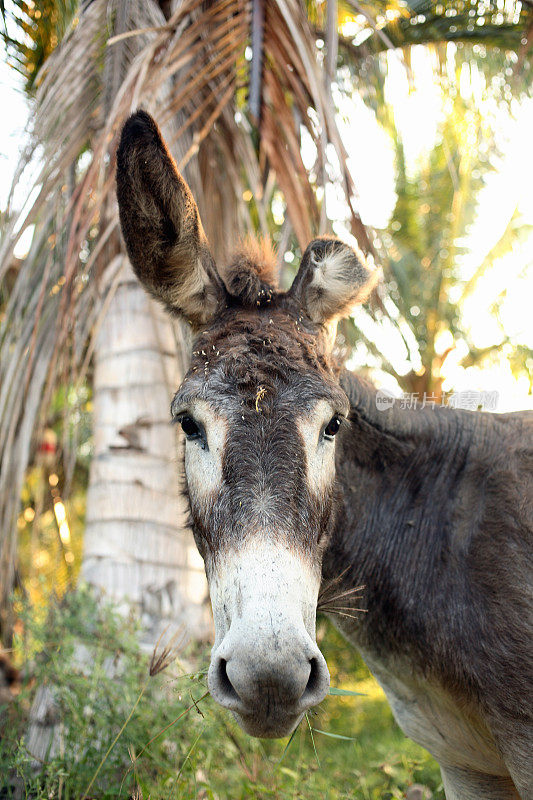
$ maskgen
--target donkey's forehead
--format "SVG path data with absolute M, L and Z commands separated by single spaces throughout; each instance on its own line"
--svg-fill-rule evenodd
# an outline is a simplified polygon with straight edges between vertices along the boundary
M 328 401 L 334 410 L 340 413 L 347 412 L 348 401 L 338 382 L 334 363 L 321 348 L 316 333 L 310 331 L 302 318 L 272 309 L 271 313 L 262 312 L 228 315 L 198 337 L 194 345 L 190 369 L 172 404 L 172 410 L 175 415 L 196 399 L 207 401 L 216 409 L 227 414 L 241 409 L 268 415 L 277 411 L 308 411 L 321 399 Z
M 193 375 L 185 380 L 173 399 L 171 409 L 174 418 L 187 411 L 193 413 L 198 409 L 210 408 L 215 414 L 228 418 L 235 417 L 247 422 L 260 421 L 266 417 L 276 417 L 281 416 L 293 417 L 313 415 L 318 405 L 323 410 L 329 408 L 331 414 L 347 415 L 349 410 L 349 400 L 340 388 L 310 377 L 302 378 L 298 375 L 293 375 L 293 379 L 286 382 L 276 381 L 242 385 L 225 374 L 218 364 L 214 366 L 208 379 Z
M 237 307 L 230 307 L 223 310 L 214 322 L 197 335 L 193 352 L 193 360 L 217 350 L 227 355 L 240 355 L 252 352 L 261 353 L 266 356 L 273 353 L 283 356 L 289 355 L 298 362 L 318 361 L 324 369 L 330 369 L 331 365 L 324 350 L 319 328 L 307 318 L 298 304 L 286 294 L 274 292 L 270 296 L 272 304 L 251 310 Z

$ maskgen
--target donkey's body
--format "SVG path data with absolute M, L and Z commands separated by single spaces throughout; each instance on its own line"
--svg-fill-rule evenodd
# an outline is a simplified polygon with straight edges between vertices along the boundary
M 196 541 L 205 561 L 214 612 L 216 636 L 208 678 L 211 693 L 254 736 L 284 736 L 292 731 L 307 709 L 325 697 L 330 677 L 314 638 L 319 584 L 334 581 L 339 625 L 364 656 L 386 693 L 403 731 L 431 751 L 441 765 L 448 800 L 533 799 L 531 532 L 532 528 L 532 415 L 495 416 L 445 409 L 377 410 L 375 390 L 338 365 L 332 349 L 336 320 L 362 299 L 376 280 L 353 251 L 335 239 L 316 239 L 307 248 L 291 290 L 280 293 L 264 251 L 246 252 L 220 273 L 210 254 L 194 200 L 168 154 L 153 121 L 141 111 L 126 123 L 118 154 L 117 184 L 122 227 L 132 264 L 147 289 L 191 323 L 195 336 L 190 369 L 171 406 L 186 435 L 185 470 Z M 363 597 L 350 604 L 356 586 L 363 585 Z M 351 611 L 351 605 L 365 606 L 366 613 Z
M 363 584 L 366 614 L 337 617 L 336 621 L 349 640 L 360 648 L 368 665 L 385 690 L 395 716 L 405 733 L 428 749 L 439 762 L 448 785 L 448 798 L 514 797 L 509 772 L 523 797 L 533 797 L 532 606 L 531 578 L 533 513 L 533 413 L 497 415 L 440 408 L 407 410 L 394 406 L 383 412 L 377 409 L 375 390 L 348 372 L 340 381 L 350 400 L 350 427 L 339 434 L 337 445 L 337 475 L 342 488 L 342 508 L 322 564 L 325 579 L 339 575 L 349 565 L 338 594 Z

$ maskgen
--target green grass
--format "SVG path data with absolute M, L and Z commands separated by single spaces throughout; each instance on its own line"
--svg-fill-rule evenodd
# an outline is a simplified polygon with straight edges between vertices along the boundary
M 245 735 L 227 712 L 218 707 L 206 693 L 205 670 L 209 660 L 208 647 L 190 647 L 158 675 L 149 677 L 149 657 L 139 652 L 134 622 L 126 623 L 110 608 L 97 603 L 90 593 L 82 587 L 60 603 L 53 603 L 45 620 L 23 610 L 25 641 L 18 644 L 20 658 L 30 657 L 24 690 L 14 704 L 0 713 L 0 723 L 7 732 L 0 745 L 0 797 L 81 799 L 85 793 L 91 798 L 197 799 L 284 798 L 298 800 L 359 798 L 366 800 L 404 797 L 406 788 L 414 782 L 428 786 L 435 799 L 443 797 L 437 764 L 422 749 L 405 738 L 395 724 L 382 692 L 355 653 L 325 621 L 319 623 L 319 636 L 336 688 L 364 693 L 364 696 L 331 695 L 305 719 L 290 741 L 258 741 Z M 61 724 L 60 752 L 35 773 L 25 746 L 28 713 L 35 687 L 45 681 L 54 687 Z M 76 657 L 81 642 L 91 670 L 82 669 Z

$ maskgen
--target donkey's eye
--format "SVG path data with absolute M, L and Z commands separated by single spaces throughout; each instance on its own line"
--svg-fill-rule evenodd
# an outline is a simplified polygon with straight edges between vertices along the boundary
M 202 437 L 202 433 L 199 427 L 192 417 L 185 415 L 179 420 L 183 431 L 188 439 L 197 439 Z
M 327 438 L 332 438 L 336 435 L 340 428 L 341 424 L 341 420 L 338 416 L 334 416 L 327 425 L 324 430 L 324 436 Z

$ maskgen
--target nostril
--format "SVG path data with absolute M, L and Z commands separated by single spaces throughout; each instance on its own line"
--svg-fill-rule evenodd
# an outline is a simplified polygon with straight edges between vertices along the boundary
M 323 657 L 318 657 L 313 657 L 309 659 L 309 665 L 310 669 L 305 690 L 300 698 L 300 705 L 304 710 L 321 702 L 327 694 L 329 686 L 329 673 Z
M 219 688 L 227 700 L 240 700 L 240 698 L 229 678 L 227 672 L 227 662 L 225 659 L 221 658 L 218 665 L 218 674 Z
M 316 658 L 310 658 L 310 672 L 305 691 L 304 694 L 311 693 L 315 693 L 319 687 L 319 667 L 318 662 Z

